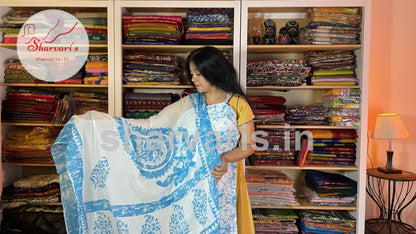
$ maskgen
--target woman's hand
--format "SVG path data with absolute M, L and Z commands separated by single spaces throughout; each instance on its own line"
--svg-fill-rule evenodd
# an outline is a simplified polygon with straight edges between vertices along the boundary
M 228 171 L 228 167 L 227 162 L 224 158 L 225 157 L 221 157 L 221 165 L 220 167 L 214 164 L 214 169 L 211 169 L 212 173 L 211 176 L 212 176 L 217 179 L 216 180 L 214 183 L 218 183 L 224 174 Z

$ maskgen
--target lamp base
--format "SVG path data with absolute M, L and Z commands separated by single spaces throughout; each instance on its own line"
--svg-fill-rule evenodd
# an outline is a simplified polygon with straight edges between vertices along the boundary
M 389 169 L 385 167 L 378 167 L 377 170 L 385 174 L 402 174 L 402 170 L 398 169 Z

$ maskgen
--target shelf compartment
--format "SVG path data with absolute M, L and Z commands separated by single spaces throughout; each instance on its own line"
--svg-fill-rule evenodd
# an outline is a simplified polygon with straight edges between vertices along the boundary
M 36 126 L 53 127 L 62 127 L 66 124 L 60 124 L 42 123 L 31 123 L 27 122 L 23 123 L 11 122 L 2 122 L 1 125 L 4 126 L 31 126 L 35 127 Z
M 348 45 L 247 45 L 247 52 L 250 53 L 266 53 L 289 52 L 302 52 L 320 50 L 318 51 L 339 50 L 348 50 L 352 51 L 356 50 L 361 49 L 361 45 L 351 44 L 352 45 L 346 44 Z
M 256 128 L 261 129 L 359 129 L 359 127 L 354 127 L 350 126 L 344 127 L 346 126 L 333 126 L 327 125 L 323 126 L 301 125 L 289 125 L 289 127 L 283 124 L 279 125 L 256 125 Z
M 311 90 L 330 89 L 350 88 L 360 88 L 360 86 L 317 86 L 307 85 L 303 85 L 301 86 L 292 87 L 276 86 L 267 86 L 251 87 L 247 87 L 247 90 L 274 90 L 279 91 L 284 90 L 282 91 L 293 90 Z
M 27 163 L 20 163 L 6 162 L 1 163 L 5 166 L 17 166 L 34 167 L 55 167 L 55 164 L 53 163 L 48 164 L 44 163 L 43 164 Z
M 339 171 L 337 170 L 348 171 L 357 171 L 359 167 L 355 166 L 324 166 L 326 165 L 320 166 L 319 165 L 313 166 L 306 166 L 302 167 L 295 165 L 280 166 L 276 165 L 277 166 L 245 166 L 246 169 L 251 170 L 274 170 L 278 171 L 283 170 L 334 170 Z
M 277 209 L 292 209 L 301 210 L 305 209 L 314 210 L 342 210 L 353 211 L 357 210 L 356 205 L 350 206 L 322 206 L 312 205 L 303 197 L 297 197 L 297 201 L 299 202 L 299 205 L 293 206 L 288 206 L 280 205 L 282 206 L 276 205 L 277 206 L 271 205 L 251 205 L 252 208 L 258 208 Z
M 123 88 L 135 88 L 152 89 L 182 89 L 193 88 L 193 86 L 191 85 L 146 85 L 134 84 L 130 84 L 128 85 L 122 85 Z
M 122 48 L 126 50 L 139 50 L 143 52 L 148 52 L 167 53 L 187 53 L 206 45 L 156 45 L 144 45 L 122 45 Z M 231 51 L 233 50 L 233 46 L 231 45 L 210 45 L 217 48 L 222 51 Z
M 69 88 L 108 88 L 108 85 L 97 85 L 79 84 L 43 84 L 25 83 L 0 83 L 0 86 L 20 87 L 50 87 Z

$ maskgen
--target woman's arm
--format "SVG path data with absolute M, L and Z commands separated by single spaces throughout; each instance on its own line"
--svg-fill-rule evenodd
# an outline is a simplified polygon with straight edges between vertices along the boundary
M 214 182 L 217 183 L 221 178 L 228 170 L 227 163 L 232 162 L 236 162 L 246 158 L 255 152 L 254 148 L 255 142 L 252 138 L 252 134 L 254 133 L 254 122 L 255 121 L 251 120 L 246 123 L 239 126 L 240 137 L 238 146 L 233 150 L 221 156 L 221 166 L 214 165 L 214 169 L 210 169 L 213 171 L 211 175 L 218 179 Z

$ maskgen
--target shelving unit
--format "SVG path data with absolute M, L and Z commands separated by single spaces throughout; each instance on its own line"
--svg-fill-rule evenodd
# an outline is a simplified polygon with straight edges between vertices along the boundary
M 365 207 L 365 195 L 367 138 L 366 134 L 367 128 L 368 86 L 369 42 L 370 2 L 365 0 L 343 1 L 317 0 L 317 1 L 293 0 L 264 1 L 242 0 L 241 27 L 241 47 L 240 80 L 248 95 L 280 95 L 285 97 L 287 101 L 286 106 L 306 105 L 310 104 L 326 90 L 337 88 L 359 88 L 361 92 L 360 114 L 361 118 L 360 127 L 314 126 L 304 126 L 290 125 L 290 127 L 298 130 L 319 129 L 355 129 L 358 134 L 356 166 L 307 166 L 303 167 L 295 166 L 246 166 L 246 170 L 273 170 L 286 172 L 300 187 L 304 184 L 303 177 L 305 170 L 317 170 L 343 174 L 357 181 L 358 185 L 356 203 L 352 206 L 317 206 L 311 205 L 302 198 L 298 198 L 299 206 L 292 206 L 291 209 L 334 210 L 347 210 L 356 218 L 356 233 L 364 233 Z M 272 19 L 276 22 L 276 32 L 282 26 L 280 21 L 297 20 L 301 25 L 305 20 L 308 7 L 358 7 L 362 10 L 361 35 L 361 44 L 345 45 L 253 45 L 250 35 L 250 29 L 249 15 L 255 13 L 263 14 L 265 19 Z M 357 61 L 356 73 L 360 80 L 360 85 L 356 86 L 309 86 L 305 85 L 294 87 L 265 86 L 261 87 L 247 87 L 246 83 L 247 71 L 247 62 L 264 58 L 268 59 L 301 58 L 303 53 L 309 51 L 328 51 L 331 50 L 343 50 L 354 51 Z M 284 129 L 288 126 L 282 125 L 257 125 L 258 130 Z M 253 206 L 260 208 L 266 208 L 285 209 L 287 206 Z
M 228 51 L 232 54 L 233 62 L 236 67 L 239 65 L 239 57 L 240 47 L 239 41 L 240 29 L 239 25 L 240 19 L 240 1 L 148 1 L 130 1 L 115 1 L 115 38 L 114 42 L 116 46 L 115 57 L 115 76 L 121 79 L 115 81 L 114 87 L 115 89 L 115 101 L 116 105 L 115 116 L 123 116 L 123 99 L 124 93 L 133 91 L 144 92 L 156 92 L 171 93 L 180 95 L 183 90 L 193 86 L 185 84 L 175 85 L 154 85 L 128 84 L 123 84 L 122 78 L 123 76 L 123 55 L 128 52 L 145 52 L 174 55 L 184 60 L 189 53 L 202 45 L 129 45 L 123 44 L 122 17 L 129 15 L 150 15 L 173 16 L 181 16 L 185 19 L 187 10 L 191 8 L 226 8 L 233 12 L 233 45 L 212 45 L 223 51 Z
M 30 88 L 34 89 L 41 88 L 45 88 L 57 90 L 94 90 L 108 94 L 108 113 L 114 115 L 114 84 L 114 64 L 110 61 L 114 61 L 113 24 L 113 1 L 102 0 L 80 1 L 72 1 L 66 0 L 50 2 L 51 1 L 39 1 L 5 0 L 0 2 L 0 18 L 10 10 L 18 10 L 25 11 L 29 10 L 37 12 L 50 9 L 57 9 L 72 13 L 75 12 L 101 12 L 106 13 L 108 22 L 107 27 L 107 32 L 108 38 L 106 44 L 89 44 L 89 53 L 100 52 L 108 53 L 109 62 L 108 67 L 108 85 L 61 84 L 43 83 L 45 84 L 29 83 L 5 83 L 4 78 L 4 62 L 11 57 L 17 57 L 16 44 L 12 43 L 0 43 L 0 85 L 1 101 L 5 98 L 7 88 Z M 3 187 L 9 185 L 14 181 L 34 175 L 56 173 L 56 169 L 54 163 L 10 162 L 0 162 L 0 165 L 4 171 L 5 179 Z M 2 135 L 0 143 L 0 147 L 7 135 L 7 132 L 16 127 L 53 127 L 58 129 L 62 128 L 65 124 L 59 124 L 28 122 L 21 121 L 17 122 L 5 122 L 4 119 L 0 121 L 2 130 Z M 61 205 L 61 202 L 46 202 L 44 203 L 31 203 L 34 205 L 43 205 L 52 206 Z
M 361 90 L 360 117 L 360 126 L 355 127 L 292 125 L 289 127 L 296 130 L 319 129 L 354 129 L 358 132 L 357 155 L 356 165 L 331 167 L 325 166 L 307 166 L 303 167 L 295 166 L 246 166 L 246 170 L 280 170 L 284 171 L 299 184 L 305 170 L 319 170 L 343 174 L 359 182 L 356 203 L 352 206 L 312 206 L 303 198 L 298 198 L 299 206 L 252 206 L 258 208 L 273 208 L 278 209 L 287 208 L 299 210 L 309 209 L 320 210 L 346 210 L 352 213 L 356 218 L 357 226 L 356 233 L 364 233 L 367 137 L 368 82 L 369 58 L 369 44 L 370 0 L 264 0 L 245 0 L 237 1 L 229 0 L 221 1 L 213 0 L 199 1 L 189 0 L 185 1 L 109 0 L 94 0 L 80 1 L 60 0 L 52 3 L 48 1 L 4 0 L 0 2 L 0 16 L 4 13 L 4 9 L 9 8 L 42 10 L 47 9 L 60 9 L 70 11 L 98 11 L 107 13 L 108 31 L 108 45 L 90 45 L 90 51 L 102 52 L 106 51 L 108 55 L 108 85 L 31 84 L 13 83 L 6 83 L 2 81 L 4 68 L 0 66 L 0 92 L 4 98 L 6 88 L 13 87 L 47 88 L 66 89 L 91 89 L 103 91 L 108 93 L 108 113 L 115 117 L 123 117 L 123 97 L 125 93 L 133 91 L 154 93 L 159 92 L 167 92 L 179 94 L 184 90 L 193 86 L 187 84 L 173 85 L 157 85 L 123 84 L 123 56 L 128 52 L 144 52 L 176 55 L 183 59 L 193 50 L 204 45 L 123 45 L 123 32 L 122 17 L 126 15 L 162 15 L 166 16 L 179 15 L 185 18 L 188 8 L 230 8 L 233 12 L 233 45 L 212 45 L 223 51 L 230 52 L 242 86 L 248 95 L 281 95 L 286 97 L 288 106 L 305 105 L 318 98 L 327 90 L 338 88 L 356 88 Z M 249 37 L 249 13 L 261 13 L 277 20 L 298 19 L 303 23 L 305 13 L 309 7 L 358 7 L 362 9 L 361 44 L 345 45 L 253 45 Z M 275 86 L 247 87 L 246 81 L 247 73 L 247 62 L 262 58 L 300 58 L 306 51 L 328 51 L 331 50 L 345 50 L 354 51 L 357 61 L 356 73 L 360 79 L 360 85 L 352 86 L 313 86 L 283 87 Z M 41 165 L 29 163 L 3 163 L 6 179 L 5 185 L 15 180 L 31 174 L 54 171 L 54 165 Z M 1 122 L 3 138 L 10 127 L 23 126 L 43 126 L 62 127 L 64 124 L 32 123 L 15 123 Z M 11 43 L 0 43 L 0 63 L 10 56 L 16 54 L 16 45 Z M 257 125 L 257 129 L 268 130 L 285 129 L 285 124 L 277 125 Z

